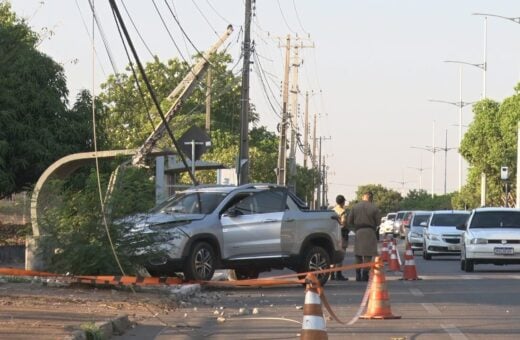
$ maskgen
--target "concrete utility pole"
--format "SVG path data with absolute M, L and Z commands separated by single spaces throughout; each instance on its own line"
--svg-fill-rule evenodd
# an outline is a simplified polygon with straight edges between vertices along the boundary
M 327 184 L 327 173 L 326 169 L 327 169 L 325 160 L 325 156 L 323 156 L 322 173 L 323 180 L 322 183 L 322 198 L 321 203 L 322 201 L 322 206 L 326 206 L 325 207 L 328 205 L 327 194 L 327 189 L 328 191 Z
M 289 75 L 290 59 L 291 39 L 290 35 L 287 35 L 286 39 L 285 50 L 285 62 L 284 77 L 282 89 L 282 119 L 280 127 L 280 133 L 279 150 L 277 168 L 277 184 L 286 186 L 286 159 L 287 137 L 286 133 L 288 113 L 287 112 L 288 101 L 289 87 Z
M 315 112 L 314 116 L 313 135 L 312 140 L 313 138 L 313 143 L 312 160 L 312 164 L 315 169 L 316 167 L 316 160 L 317 144 L 316 139 L 317 121 L 317 115 Z
M 324 202 L 322 197 L 323 193 L 323 189 L 324 179 L 322 171 L 322 143 L 324 140 L 328 140 L 332 139 L 329 137 L 327 138 L 319 136 L 319 145 L 318 166 L 317 168 L 318 172 L 318 178 L 317 193 L 316 197 L 317 199 L 316 208 L 319 210 Z
M 444 176 L 444 195 L 446 195 L 447 191 L 447 152 L 454 149 L 458 149 L 453 147 L 448 148 L 447 145 L 448 134 L 448 130 L 446 128 L 445 137 L 445 147 L 443 148 L 439 147 L 438 150 L 443 151 L 444 151 L 445 155 L 445 159 Z
M 308 158 L 310 152 L 309 147 L 308 134 L 309 136 L 309 114 L 308 110 L 309 102 L 309 94 L 310 93 L 306 92 L 305 112 L 304 113 L 304 168 L 307 168 L 307 164 Z
M 206 114 L 205 129 L 208 134 L 210 133 L 211 127 L 211 68 L 207 73 L 207 78 L 206 99 Z
M 292 97 L 291 104 L 291 136 L 290 143 L 289 166 L 289 187 L 293 190 L 295 190 L 296 164 L 296 153 L 298 133 L 298 97 L 299 93 L 298 78 L 298 74 L 301 63 L 299 56 L 299 50 L 302 48 L 313 48 L 315 44 L 308 45 L 304 45 L 302 40 L 297 34 L 295 38 L 296 42 L 293 46 L 293 60 L 291 66 L 293 67 L 292 74 L 291 93 Z
M 296 36 L 296 43 L 293 47 L 293 60 L 291 64 L 292 69 L 291 94 L 291 113 L 290 117 L 291 125 L 290 144 L 289 163 L 289 187 L 295 192 L 296 160 L 296 152 L 298 128 L 298 96 L 299 92 L 298 79 L 298 73 L 300 64 L 299 55 L 298 36 Z
M 250 34 L 251 16 L 251 7 L 252 0 L 245 0 L 245 17 L 244 32 L 243 55 L 242 85 L 241 98 L 241 119 L 240 142 L 240 151 L 237 172 L 239 185 L 245 184 L 249 182 L 249 139 L 248 134 L 249 112 L 250 108 L 249 101 L 249 78 L 250 64 L 251 42 Z

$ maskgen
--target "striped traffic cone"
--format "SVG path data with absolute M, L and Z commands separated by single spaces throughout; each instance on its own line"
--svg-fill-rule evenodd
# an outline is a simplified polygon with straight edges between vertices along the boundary
M 383 272 L 383 262 L 379 257 L 375 259 L 376 263 L 372 269 L 372 281 L 368 305 L 366 313 L 359 318 L 364 319 L 400 319 L 402 316 L 396 316 L 392 314 L 389 299 L 389 295 L 387 289 L 385 276 Z
M 321 301 L 319 293 L 318 294 L 319 283 L 313 274 L 308 274 L 306 280 L 307 284 L 306 288 L 305 301 L 303 311 L 304 317 L 303 315 L 302 330 L 300 339 L 316 340 L 329 339 L 326 330 L 326 322 L 323 316 L 321 305 Z
M 383 241 L 383 243 L 381 253 L 381 258 L 384 263 L 388 263 L 389 259 L 388 245 L 388 241 L 386 237 L 385 238 Z
M 417 274 L 414 258 L 413 252 L 409 243 L 407 243 L 407 245 L 404 258 L 405 260 L 402 280 L 420 280 L 420 279 Z
M 389 269 L 387 270 L 392 271 L 399 271 L 401 270 L 397 256 L 397 246 L 395 240 L 395 238 L 391 243 L 389 251 L 390 251 Z

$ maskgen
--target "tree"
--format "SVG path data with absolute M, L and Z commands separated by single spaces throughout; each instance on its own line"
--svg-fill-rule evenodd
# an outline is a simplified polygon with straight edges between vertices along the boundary
M 452 209 L 451 201 L 453 194 L 441 195 L 435 195 L 432 199 L 431 195 L 424 190 L 410 190 L 405 198 L 401 201 L 399 210 L 439 210 Z
M 500 167 L 504 165 L 509 167 L 511 188 L 514 192 L 516 180 L 517 125 L 520 118 L 520 83 L 515 89 L 515 94 L 507 98 L 501 103 L 486 99 L 475 104 L 473 109 L 475 116 L 461 143 L 461 153 L 469 163 L 468 180 L 462 191 L 453 197 L 453 206 L 457 208 L 472 208 L 480 205 L 480 174 L 485 172 L 487 179 L 487 205 L 503 205 L 503 184 L 500 179 Z
M 356 200 L 359 201 L 361 200 L 364 193 L 368 191 L 372 192 L 374 196 L 374 203 L 378 206 L 383 216 L 389 212 L 394 212 L 399 210 L 399 205 L 402 199 L 402 197 L 400 193 L 394 190 L 386 188 L 379 184 L 369 184 L 365 185 L 359 186 L 356 192 Z M 356 202 L 354 200 L 348 204 L 351 206 Z
M 36 182 L 42 172 L 55 160 L 69 153 L 78 151 L 85 147 L 85 141 L 78 141 L 78 136 L 70 131 L 70 124 L 74 117 L 70 115 L 66 107 L 68 93 L 63 68 L 49 57 L 36 49 L 38 38 L 37 34 L 30 29 L 25 21 L 16 17 L 11 10 L 9 2 L 0 2 L 0 154 L 0 197 L 22 190 Z

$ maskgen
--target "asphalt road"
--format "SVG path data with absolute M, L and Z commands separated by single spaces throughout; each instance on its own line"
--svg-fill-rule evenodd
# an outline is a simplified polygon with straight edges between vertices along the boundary
M 341 324 L 327 317 L 327 332 L 330 339 L 457 339 L 520 339 L 520 266 L 509 266 L 477 265 L 473 274 L 460 271 L 458 257 L 435 257 L 430 261 L 423 260 L 419 251 L 415 258 L 417 272 L 422 280 L 414 281 L 402 281 L 400 273 L 385 272 L 392 314 L 403 317 L 397 320 L 359 320 L 351 325 Z M 161 320 L 151 317 L 124 335 L 115 338 L 122 339 L 294 339 L 299 336 L 303 314 L 301 308 L 304 301 L 304 289 L 300 286 L 269 288 L 204 289 L 200 296 L 190 299 L 177 310 L 167 315 L 160 315 Z M 354 281 L 354 272 L 344 272 L 351 280 L 344 282 L 330 281 L 325 287 L 325 293 L 339 319 L 347 322 L 353 318 L 358 310 L 367 284 Z M 347 254 L 344 264 L 353 263 L 352 254 Z M 255 307 L 258 311 L 257 315 L 252 313 Z M 401 246 L 401 258 L 404 252 Z M 216 320 L 220 316 L 223 322 Z

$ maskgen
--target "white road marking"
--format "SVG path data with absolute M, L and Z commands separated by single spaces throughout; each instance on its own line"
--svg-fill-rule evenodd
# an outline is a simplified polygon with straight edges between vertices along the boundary
M 421 304 L 423 307 L 429 314 L 434 315 L 442 315 L 441 311 L 434 306 L 433 304 L 429 303 L 421 303 Z
M 425 295 L 418 289 L 414 288 L 410 288 L 409 290 L 412 295 L 418 297 L 422 297 Z
M 513 279 L 520 279 L 520 275 L 511 275 L 510 277 Z
M 446 324 L 448 325 L 441 324 L 441 327 L 447 332 L 451 339 L 456 340 L 467 340 L 467 338 L 457 327 L 452 324 Z

